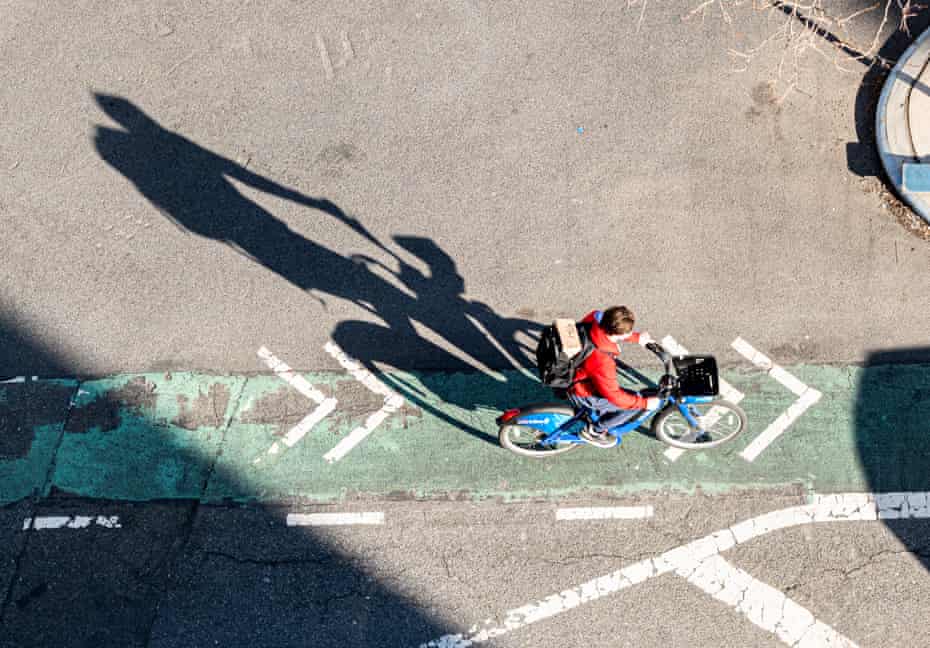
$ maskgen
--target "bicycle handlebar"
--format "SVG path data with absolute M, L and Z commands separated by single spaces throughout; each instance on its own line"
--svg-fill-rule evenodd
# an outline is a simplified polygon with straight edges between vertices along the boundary
M 651 342 L 646 345 L 646 348 L 658 357 L 662 361 L 665 368 L 665 371 L 668 375 L 672 373 L 672 355 L 659 344 L 655 342 Z
M 673 368 L 672 355 L 659 344 L 654 342 L 650 342 L 645 347 L 658 357 L 662 361 L 666 375 L 660 380 L 660 396 L 667 396 L 674 389 L 674 385 L 677 384 L 677 379 L 674 378 L 675 374 Z

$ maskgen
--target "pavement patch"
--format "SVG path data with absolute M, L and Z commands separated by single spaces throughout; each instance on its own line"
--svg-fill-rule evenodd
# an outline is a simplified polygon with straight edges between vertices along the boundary
M 70 400 L 77 387 L 77 381 L 50 380 L 46 381 L 23 381 L 0 385 L 0 503 L 11 502 L 45 491 L 47 477 L 65 422 L 68 417 Z
M 243 377 L 204 376 L 176 373 L 171 375 L 153 374 L 116 377 L 82 383 L 67 427 L 73 433 L 66 433 L 59 449 L 52 481 L 53 487 L 77 495 L 113 499 L 138 500 L 200 497 L 220 446 L 223 433 L 234 409 L 230 394 L 239 394 L 245 381 Z M 204 424 L 192 428 L 194 420 Z
M 26 648 L 33 646 L 144 646 L 167 580 L 173 555 L 184 535 L 192 506 L 191 502 L 134 504 L 107 503 L 105 515 L 117 517 L 123 525 L 117 530 L 96 523 L 77 530 L 64 529 L 22 533 L 22 516 L 14 526 L 24 545 L 20 552 L 19 568 L 9 593 L 8 603 L 2 611 L 2 644 Z M 92 506 L 102 509 L 100 502 L 70 501 L 53 498 L 41 503 L 35 513 L 35 520 L 62 518 L 76 520 Z

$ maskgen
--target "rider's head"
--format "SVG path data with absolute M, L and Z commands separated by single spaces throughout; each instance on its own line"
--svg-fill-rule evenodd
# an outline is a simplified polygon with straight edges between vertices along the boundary
M 616 342 L 625 338 L 632 332 L 635 322 L 635 317 L 632 311 L 625 306 L 616 306 L 608 308 L 604 311 L 600 322 L 601 327 L 612 341 Z

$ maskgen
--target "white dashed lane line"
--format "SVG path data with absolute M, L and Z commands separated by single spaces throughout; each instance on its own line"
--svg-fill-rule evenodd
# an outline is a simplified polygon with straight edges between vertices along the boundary
M 118 516 L 41 516 L 33 518 L 29 517 L 24 519 L 22 530 L 75 529 L 84 529 L 93 525 L 111 529 L 122 528 Z
M 604 507 L 560 508 L 556 510 L 556 520 L 562 521 L 618 519 L 625 520 L 651 518 L 654 514 L 653 506 Z
M 335 513 L 287 514 L 286 523 L 289 527 L 302 526 L 336 526 L 359 525 L 383 525 L 385 517 L 383 512 L 362 512 L 358 513 Z

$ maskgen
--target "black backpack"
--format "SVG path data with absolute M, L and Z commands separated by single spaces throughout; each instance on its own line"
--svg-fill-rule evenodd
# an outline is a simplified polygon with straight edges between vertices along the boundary
M 583 363 L 596 349 L 590 335 L 591 323 L 576 323 L 576 327 L 582 347 L 580 352 L 571 358 L 563 352 L 559 336 L 554 324 L 543 329 L 536 351 L 536 359 L 537 367 L 542 383 L 561 393 L 568 389 L 575 383 L 575 375 L 578 369 Z

